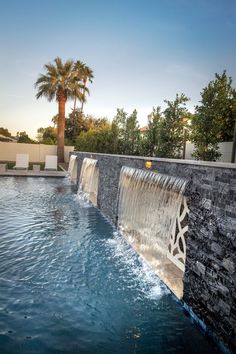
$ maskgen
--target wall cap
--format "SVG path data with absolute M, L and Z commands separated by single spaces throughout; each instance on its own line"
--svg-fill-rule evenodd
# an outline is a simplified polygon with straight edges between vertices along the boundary
M 123 155 L 109 154 L 101 153 L 91 152 L 73 151 L 73 154 L 87 154 L 92 155 L 111 156 L 122 158 L 137 159 L 144 160 L 148 160 L 155 161 L 181 164 L 190 165 L 203 166 L 221 168 L 236 169 L 236 163 L 216 162 L 209 161 L 193 160 L 186 160 L 180 159 L 166 158 L 150 157 L 127 155 Z

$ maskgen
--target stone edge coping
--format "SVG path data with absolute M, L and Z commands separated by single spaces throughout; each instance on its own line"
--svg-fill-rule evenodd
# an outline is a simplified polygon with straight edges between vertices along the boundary
M 70 153 L 70 155 L 85 154 L 93 156 L 94 155 L 108 156 L 112 157 L 125 158 L 133 159 L 146 160 L 161 162 L 166 162 L 173 163 L 190 165 L 203 166 L 221 168 L 236 169 L 236 163 L 215 162 L 209 161 L 192 160 L 174 159 L 165 158 L 149 157 L 140 156 L 126 155 L 121 155 L 109 154 L 90 152 L 85 152 L 75 151 Z
M 17 176 L 26 177 L 66 177 L 67 175 L 67 173 L 62 171 L 38 171 L 40 172 L 32 171 L 25 171 L 21 170 L 11 171 L 7 170 L 9 171 L 1 172 L 0 170 L 0 176 L 12 176 L 19 177 Z

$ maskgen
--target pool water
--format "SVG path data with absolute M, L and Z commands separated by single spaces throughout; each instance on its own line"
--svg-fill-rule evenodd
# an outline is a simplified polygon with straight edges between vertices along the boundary
M 91 354 L 162 353 L 217 353 L 213 346 L 185 314 L 179 304 L 165 286 L 143 261 L 113 228 L 97 209 L 80 202 L 76 196 L 76 191 L 69 181 L 50 178 L 17 178 L 5 177 L 0 179 L 0 354 L 27 354 L 86 353 Z

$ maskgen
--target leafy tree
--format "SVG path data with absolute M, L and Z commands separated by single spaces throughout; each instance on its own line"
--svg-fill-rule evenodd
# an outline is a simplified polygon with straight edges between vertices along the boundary
M 108 122 L 106 118 L 96 118 L 91 115 L 86 115 L 86 116 L 81 113 L 80 109 L 76 109 L 74 112 L 74 110 L 70 113 L 68 118 L 66 118 L 65 125 L 65 136 L 68 141 L 72 144 L 75 144 L 76 141 L 78 136 L 81 132 L 86 132 L 92 129 L 96 130 L 96 129 L 107 126 Z
M 191 140 L 195 145 L 193 156 L 198 160 L 209 161 L 215 161 L 220 158 L 221 154 L 219 151 L 219 147 L 218 144 L 220 140 L 220 134 L 219 127 L 214 120 L 209 117 L 205 115 L 203 110 L 197 110 L 197 113 L 193 116 L 192 123 L 192 127 Z
M 183 93 L 179 95 L 177 93 L 175 100 L 171 101 L 166 100 L 163 102 L 167 103 L 167 108 L 164 110 L 162 119 L 160 120 L 159 127 L 159 142 L 158 147 L 156 151 L 157 156 L 161 157 L 172 158 L 180 158 L 183 147 L 184 139 L 184 128 L 186 123 L 184 118 L 189 115 L 189 113 L 186 108 L 186 104 L 189 100 Z
M 159 106 L 155 108 L 154 107 L 152 112 L 148 117 L 148 125 L 147 130 L 144 135 L 143 142 L 143 154 L 149 156 L 157 156 L 158 146 L 160 139 L 159 135 L 160 133 L 160 123 L 162 119 L 161 108 Z
M 116 134 L 116 139 L 118 143 L 118 148 L 117 153 L 131 155 L 139 154 L 141 143 L 141 137 L 138 122 L 137 116 L 137 112 L 135 109 L 130 116 L 122 109 L 117 109 L 117 113 L 113 120 L 112 125 L 113 134 Z
M 78 110 L 74 110 L 70 113 L 68 118 L 66 118 L 65 123 L 65 136 L 67 140 L 74 144 L 78 135 L 83 131 L 87 131 L 88 130 L 87 127 L 84 117 L 81 113 L 80 110 L 76 109 Z
M 112 125 L 113 132 L 116 132 L 116 137 L 118 142 L 118 146 L 117 153 L 120 154 L 124 154 L 125 152 L 125 146 L 126 126 L 127 118 L 128 114 L 123 110 L 125 109 L 117 109 L 117 113 L 115 117 L 113 118 Z
M 134 110 L 130 116 L 128 116 L 126 123 L 125 135 L 124 146 L 124 154 L 131 155 L 138 155 L 140 150 L 141 138 L 138 121 L 137 116 L 137 110 Z
M 25 131 L 21 132 L 17 132 L 17 139 L 18 143 L 22 143 L 31 144 L 37 143 L 35 141 L 31 139 Z
M 76 141 L 76 149 L 83 151 L 95 152 L 104 153 L 111 153 L 112 151 L 111 145 L 112 141 L 111 128 L 109 124 L 105 125 L 99 128 L 93 129 L 95 128 L 88 130 L 86 133 L 85 131 L 81 132 Z
M 235 90 L 231 88 L 232 79 L 228 78 L 225 71 L 224 71 L 222 75 L 215 74 L 215 80 L 213 80 L 205 87 L 201 93 L 202 98 L 201 101 L 201 105 L 196 107 L 196 114 L 193 119 L 192 124 L 192 134 L 191 138 L 196 147 L 193 155 L 198 159 L 209 160 L 217 160 L 220 156 L 218 149 L 218 144 L 220 141 L 227 140 L 232 138 L 234 120 L 232 110 L 233 100 L 235 96 Z
M 80 133 L 76 140 L 76 145 L 75 143 L 76 150 L 88 152 L 98 152 L 97 149 L 97 145 L 96 141 L 97 139 L 96 134 L 96 130 L 90 129 L 92 130 L 90 130 L 86 132 L 84 131 Z
M 7 137 L 11 138 L 12 136 L 10 132 L 9 132 L 7 128 L 0 127 L 0 134 L 6 137 Z
M 36 137 L 39 143 L 41 143 L 43 139 L 43 135 L 44 129 L 45 128 L 41 127 L 37 129 L 37 136 Z
M 86 123 L 86 128 L 87 130 L 92 129 L 96 129 L 105 127 L 109 124 L 107 118 L 103 117 L 104 118 L 95 118 L 94 116 L 90 115 L 86 115 L 85 117 L 84 115 L 85 125 Z
M 43 144 L 52 145 L 58 144 L 57 143 L 57 133 L 55 128 L 50 126 L 49 127 L 43 128 L 42 127 L 37 130 L 38 135 L 37 136 L 38 141 Z
M 215 74 L 215 80 L 210 82 L 208 86 L 206 91 L 211 95 L 209 102 L 214 107 L 215 113 L 219 117 L 221 128 L 221 141 L 232 141 L 233 137 L 234 124 L 235 120 L 234 116 L 233 107 L 234 103 L 236 99 L 236 90 L 232 86 L 232 78 L 227 76 L 226 70 L 221 74 L 223 75 Z
M 225 70 L 222 75 L 215 74 L 215 79 L 209 82 L 209 84 L 205 87 L 201 93 L 201 105 L 196 106 L 196 113 L 192 120 L 192 129 L 191 140 L 195 143 L 195 148 L 193 156 L 198 159 L 216 161 L 221 155 L 219 151 L 218 142 L 232 140 L 233 136 L 234 123 L 235 119 L 233 110 L 234 102 L 236 98 L 236 92 L 234 88 L 232 88 L 232 79 L 227 75 Z
M 109 152 L 112 154 L 118 154 L 120 153 L 120 149 L 119 132 L 119 128 L 115 121 L 113 120 L 111 125 L 110 136 L 110 143 Z

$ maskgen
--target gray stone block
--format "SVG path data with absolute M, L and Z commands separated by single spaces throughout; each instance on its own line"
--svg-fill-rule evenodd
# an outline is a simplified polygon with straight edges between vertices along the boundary
M 225 286 L 221 284 L 217 284 L 216 287 L 220 294 L 224 296 L 225 297 L 227 297 L 229 294 L 229 289 Z
M 221 299 L 219 301 L 219 308 L 221 309 L 224 314 L 229 315 L 230 315 L 230 309 L 231 311 L 230 305 L 229 305 Z
M 201 275 L 205 275 L 206 268 L 201 262 L 197 261 L 195 266 L 195 270 L 197 273 L 197 274 Z
M 222 265 L 230 274 L 234 274 L 235 270 L 235 262 L 233 260 L 229 259 L 224 259 L 222 263 Z
M 219 245 L 218 243 L 214 242 L 212 242 L 211 247 L 210 246 L 212 252 L 217 253 L 215 254 L 221 257 L 223 256 L 225 252 L 224 248 Z

